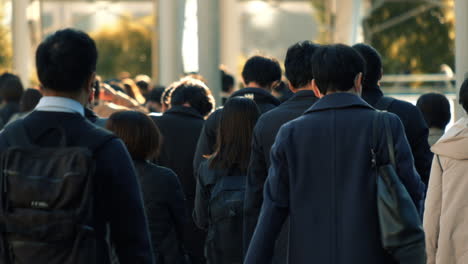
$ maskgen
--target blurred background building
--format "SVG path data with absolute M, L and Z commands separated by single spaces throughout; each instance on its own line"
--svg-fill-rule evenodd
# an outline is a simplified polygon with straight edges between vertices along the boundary
M 233 0 L 0 0 L 0 69 L 14 71 L 20 74 L 24 83 L 31 84 L 37 83 L 34 72 L 34 51 L 40 41 L 49 34 L 63 27 L 74 27 L 90 33 L 96 40 L 100 54 L 98 72 L 104 79 L 113 78 L 125 71 L 131 75 L 144 74 L 151 75 L 156 83 L 166 85 L 188 72 L 199 72 L 206 77 L 211 88 L 219 91 L 220 79 L 218 68 L 221 64 L 239 79 L 241 68 L 247 57 L 256 53 L 266 54 L 283 60 L 288 46 L 298 41 L 307 39 L 322 43 L 339 42 L 349 44 L 365 42 L 374 46 L 383 55 L 385 79 L 381 83 L 386 91 L 411 101 L 423 92 L 438 91 L 454 97 L 456 91 L 455 78 L 460 84 L 468 70 L 468 60 L 465 49 L 468 38 L 466 15 L 468 11 L 468 1 L 460 0 Z M 455 13 L 457 13 L 457 27 L 455 27 Z

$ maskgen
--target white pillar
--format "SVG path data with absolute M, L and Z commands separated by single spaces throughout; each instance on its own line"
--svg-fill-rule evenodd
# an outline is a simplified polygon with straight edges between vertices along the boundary
M 458 94 L 459 89 L 465 78 L 468 78 L 468 51 L 467 47 L 468 39 L 468 34 L 467 30 L 468 26 L 468 1 L 464 0 L 455 0 L 455 11 L 456 21 L 455 25 L 456 35 L 455 46 L 456 50 L 455 55 L 455 61 L 456 65 L 455 69 L 456 75 L 457 99 L 458 99 Z M 455 104 L 455 120 L 456 120 L 464 115 L 462 107 L 458 104 L 458 100 Z
M 242 41 L 241 26 L 240 4 L 238 0 L 222 0 L 220 8 L 221 14 L 220 18 L 221 18 L 221 34 L 221 58 L 220 60 L 221 64 L 225 65 L 230 72 L 236 76 L 236 82 L 241 81 L 237 79 L 240 77 L 239 59 L 241 52 L 241 45 Z
M 13 0 L 12 2 L 13 12 L 12 21 L 13 67 L 14 72 L 19 75 L 22 81 L 23 85 L 29 86 L 29 81 L 31 70 L 31 45 L 30 34 L 28 26 L 27 14 L 28 0 Z
M 335 43 L 341 43 L 349 45 L 355 44 L 359 39 L 359 29 L 362 25 L 362 7 L 361 9 L 362 0 L 335 0 L 336 2 L 335 21 L 333 39 Z
M 220 5 L 218 0 L 198 0 L 198 25 L 199 47 L 199 73 L 206 78 L 209 86 L 216 100 L 217 105 L 221 104 L 220 94 L 221 90 L 221 75 L 219 70 L 220 58 L 220 11 Z
M 182 40 L 184 21 L 185 0 L 159 0 L 158 21 L 157 26 L 159 29 L 159 83 L 163 85 L 167 85 L 179 79 L 184 72 L 183 68 L 182 53 Z

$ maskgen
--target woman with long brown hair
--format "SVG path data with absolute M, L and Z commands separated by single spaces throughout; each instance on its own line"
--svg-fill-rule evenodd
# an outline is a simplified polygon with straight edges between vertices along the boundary
M 198 169 L 194 216 L 195 222 L 200 228 L 209 230 L 205 244 L 205 255 L 209 264 L 242 263 L 243 204 L 246 174 L 250 156 L 252 135 L 255 124 L 260 114 L 257 106 L 253 100 L 242 97 L 235 97 L 228 100 L 224 107 L 218 132 L 216 150 L 207 160 L 201 163 Z

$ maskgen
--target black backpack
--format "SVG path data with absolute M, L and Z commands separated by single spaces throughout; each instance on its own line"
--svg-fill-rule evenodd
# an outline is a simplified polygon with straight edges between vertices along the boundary
M 214 180 L 210 193 L 209 210 L 209 214 L 210 218 L 209 227 L 207 238 L 207 245 L 206 252 L 209 263 L 242 263 L 243 251 L 242 252 L 243 216 L 243 209 L 245 190 L 246 175 L 236 170 L 230 170 L 229 172 L 218 170 L 211 170 L 214 174 L 212 179 Z
M 30 143 L 22 120 L 10 124 L 4 131 L 3 135 L 10 147 L 0 155 L 0 184 L 1 188 L 0 203 L 0 232 L 2 232 L 0 242 L 0 262 L 8 264 L 30 263 L 67 264 L 96 264 L 96 244 L 95 231 L 93 225 L 93 208 L 94 198 L 93 191 L 95 166 L 92 153 L 100 146 L 115 136 L 109 133 L 97 128 L 88 135 L 83 135 L 83 140 L 88 140 L 77 146 L 67 146 L 65 134 L 63 128 L 56 128 L 63 133 L 59 147 L 39 147 Z

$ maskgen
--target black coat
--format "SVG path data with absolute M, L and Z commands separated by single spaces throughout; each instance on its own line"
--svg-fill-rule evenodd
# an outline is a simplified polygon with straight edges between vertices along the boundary
M 277 132 L 283 124 L 300 116 L 311 106 L 318 100 L 312 91 L 308 90 L 298 91 L 293 97 L 292 97 L 276 108 L 262 115 L 257 122 L 254 131 L 252 143 L 252 149 L 247 177 L 244 207 L 244 249 L 246 250 L 255 229 L 263 200 L 263 187 L 268 174 L 268 169 L 270 165 L 270 150 L 276 137 Z M 286 255 L 286 250 L 287 232 L 284 232 L 280 238 L 275 253 L 275 259 L 274 263 L 285 263 Z
M 183 263 L 184 254 L 182 241 L 183 237 L 183 229 L 187 219 L 184 194 L 181 185 L 177 176 L 173 171 L 167 168 L 159 166 L 150 162 L 141 160 L 135 160 L 134 163 L 137 170 L 140 181 L 151 237 L 154 247 L 154 251 L 158 257 L 158 263 L 165 264 L 176 264 Z
M 108 225 L 111 233 L 111 242 L 115 245 L 116 253 L 121 264 L 146 263 L 154 263 L 147 222 L 141 197 L 140 187 L 132 161 L 124 144 L 120 139 L 114 138 L 103 145 L 93 154 L 96 162 L 95 185 L 95 201 L 94 208 L 95 228 L 97 240 L 97 263 L 110 264 L 108 244 L 105 240 L 108 235 Z M 64 128 L 68 146 L 77 146 L 87 138 L 93 136 L 94 125 L 78 114 L 58 112 L 34 111 L 22 120 L 16 122 L 23 122 L 31 142 L 42 147 L 58 146 L 61 135 L 56 128 L 60 126 Z M 0 133 L 0 151 L 4 151 L 8 146 L 4 137 Z
M 196 171 L 200 164 L 204 159 L 204 156 L 213 154 L 216 141 L 217 131 L 220 120 L 222 113 L 222 107 L 211 114 L 206 121 L 200 136 L 197 146 L 194 160 L 193 161 L 193 166 Z M 262 114 L 280 105 L 280 101 L 268 92 L 260 88 L 244 88 L 233 93 L 229 98 L 236 97 L 249 97 L 253 99 L 256 103 L 259 109 Z
M 178 106 L 174 106 L 160 116 L 151 116 L 159 128 L 162 135 L 163 141 L 157 164 L 171 169 L 176 173 L 180 180 L 187 199 L 186 207 L 189 212 L 193 212 L 196 183 L 193 166 L 193 160 L 196 147 L 199 136 L 204 123 L 204 119 L 197 110 L 191 107 Z M 203 247 L 205 236 L 205 232 L 197 228 L 191 218 L 185 226 L 184 233 L 184 244 L 189 254 L 198 258 L 203 258 Z
M 271 164 L 268 177 L 265 184 L 264 199 L 259 220 L 246 257 L 245 264 L 270 263 L 274 248 L 274 242 L 286 218 L 290 216 L 288 255 L 289 263 L 300 264 L 304 263 L 361 264 L 392 263 L 391 258 L 381 246 L 376 197 L 376 176 L 371 164 L 372 127 L 375 110 L 358 96 L 347 93 L 335 93 L 324 97 L 316 103 L 302 116 L 283 125 L 279 131 L 271 152 Z M 396 151 L 395 155 L 398 174 L 419 210 L 425 187 L 414 168 L 413 158 L 400 119 L 395 115 L 388 112 Z M 380 140 L 378 147 L 379 153 L 387 153 L 383 150 L 385 142 Z M 379 160 L 381 164 L 388 164 L 388 154 Z
M 414 157 L 416 170 L 417 170 L 426 186 L 428 183 L 433 156 L 428 143 L 428 137 L 429 131 L 422 114 L 418 108 L 411 103 L 399 100 L 394 100 L 392 104 L 386 110 L 397 115 L 401 120 L 404 126 L 406 135 Z M 383 97 L 383 93 L 378 86 L 373 89 L 366 90 L 362 92 L 362 97 L 366 102 L 375 107 L 376 103 Z

